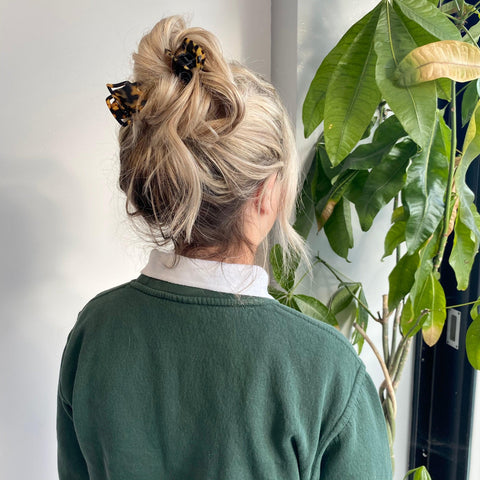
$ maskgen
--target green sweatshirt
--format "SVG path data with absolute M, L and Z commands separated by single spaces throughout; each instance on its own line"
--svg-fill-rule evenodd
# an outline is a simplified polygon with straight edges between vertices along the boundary
M 391 480 L 391 470 L 385 422 L 375 388 L 361 361 L 347 340 L 333 328 L 283 306 L 273 299 L 223 293 L 165 282 L 142 274 L 138 279 L 102 293 L 89 302 L 81 312 L 68 340 L 62 360 L 58 393 L 58 465 L 60 480 L 151 480 L 155 479 L 190 480 L 270 480 L 317 479 L 340 480 Z

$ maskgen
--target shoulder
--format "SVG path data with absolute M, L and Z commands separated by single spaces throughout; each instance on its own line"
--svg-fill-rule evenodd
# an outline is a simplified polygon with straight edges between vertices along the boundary
M 278 325 L 287 334 L 289 334 L 291 339 L 297 342 L 296 347 L 308 350 L 313 348 L 315 357 L 329 363 L 332 359 L 336 360 L 341 358 L 344 366 L 350 364 L 354 369 L 363 368 L 363 363 L 350 343 L 342 333 L 335 328 L 328 324 L 317 320 L 289 307 L 283 305 L 276 301 L 268 302 L 269 315 L 276 320 L 273 323 Z

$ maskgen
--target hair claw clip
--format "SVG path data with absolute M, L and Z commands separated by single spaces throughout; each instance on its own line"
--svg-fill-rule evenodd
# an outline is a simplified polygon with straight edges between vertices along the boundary
M 142 94 L 137 83 L 135 82 L 124 81 L 119 83 L 106 85 L 110 93 L 106 100 L 107 105 L 114 118 L 119 122 L 121 126 L 125 126 L 131 123 L 131 116 L 142 109 L 146 102 L 146 100 L 141 100 Z
M 181 47 L 173 54 L 171 50 L 166 49 L 165 52 L 168 56 L 172 58 L 172 69 L 175 75 L 176 75 L 187 85 L 193 76 L 193 69 L 198 68 L 199 70 L 203 70 L 206 56 L 201 47 L 188 38 L 186 37 L 183 41 Z

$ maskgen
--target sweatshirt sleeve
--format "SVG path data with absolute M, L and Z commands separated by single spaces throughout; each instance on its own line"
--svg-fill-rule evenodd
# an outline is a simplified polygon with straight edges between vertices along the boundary
M 75 431 L 71 414 L 71 408 L 64 402 L 59 392 L 57 403 L 57 432 L 58 454 L 58 471 L 60 480 L 88 480 L 89 476 L 86 463 L 80 448 Z
M 73 381 L 75 368 L 68 352 L 68 348 L 71 335 L 70 333 L 62 358 L 57 397 L 57 462 L 58 466 L 59 480 L 89 480 L 88 468 L 80 447 L 74 425 L 72 407 L 66 396 L 62 390 L 62 384 L 67 385 L 69 390 L 71 390 Z
M 350 399 L 350 404 L 345 414 L 346 418 L 341 429 L 326 447 L 321 463 L 320 480 L 327 479 L 358 480 L 392 480 L 392 471 L 389 447 L 385 421 L 379 399 L 374 385 L 368 374 L 365 372 L 362 384 L 354 397 Z

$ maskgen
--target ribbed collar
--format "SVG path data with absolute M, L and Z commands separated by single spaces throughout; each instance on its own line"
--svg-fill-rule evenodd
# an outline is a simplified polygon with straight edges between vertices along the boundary
M 269 281 L 267 272 L 261 267 L 254 265 L 233 264 L 214 261 L 177 256 L 177 260 L 175 264 L 175 255 L 171 252 L 164 252 L 153 248 L 150 254 L 149 261 L 141 273 L 150 277 L 171 283 L 221 292 L 242 295 L 271 298 L 267 289 Z

